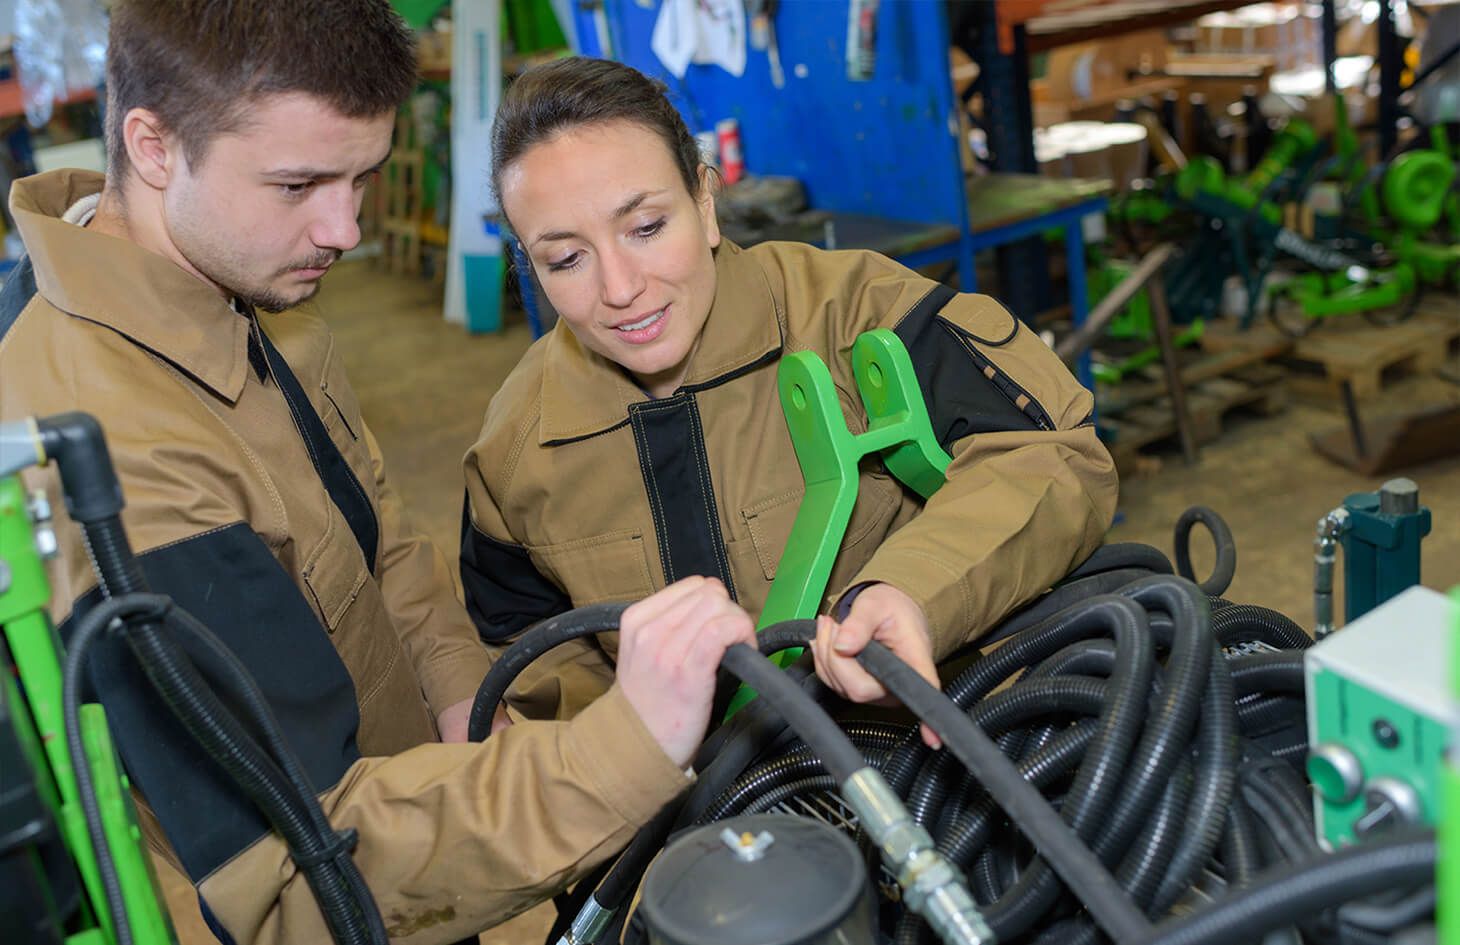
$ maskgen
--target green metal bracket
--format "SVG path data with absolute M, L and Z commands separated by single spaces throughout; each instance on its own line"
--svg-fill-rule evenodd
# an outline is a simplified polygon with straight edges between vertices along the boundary
M 950 458 L 939 445 L 906 348 L 892 330 L 878 329 L 860 335 L 852 347 L 852 361 L 857 387 L 868 417 L 867 431 L 856 435 L 848 429 L 830 372 L 819 356 L 806 350 L 783 356 L 777 373 L 780 398 L 806 488 L 759 622 L 760 629 L 787 620 L 816 616 L 857 497 L 859 461 L 868 454 L 880 453 L 889 472 L 925 499 L 942 486 Z M 727 718 L 752 699 L 755 691 L 743 686 L 731 701 Z M 801 654 L 797 650 L 780 653 L 778 663 L 786 667 Z
M 1441 945 L 1460 945 L 1460 759 L 1456 755 L 1456 746 L 1460 744 L 1460 732 L 1451 727 L 1450 745 L 1441 774 L 1441 801 L 1438 825 L 1439 853 L 1437 864 L 1437 882 L 1438 898 L 1437 909 L 1438 939 Z M 1452 700 L 1452 714 L 1460 705 L 1460 586 L 1450 592 L 1451 629 L 1450 636 L 1450 673 Z
M 66 945 L 112 945 L 117 939 L 80 802 L 75 772 L 65 736 L 62 699 L 62 646 L 48 616 L 49 588 L 42 559 L 37 552 L 24 490 L 16 477 L 0 477 L 0 545 L 9 585 L 0 590 L 0 624 L 19 680 L 20 704 L 29 708 L 21 724 L 30 724 L 44 751 L 44 763 L 33 757 L 42 795 L 52 803 L 63 839 L 76 864 L 86 895 L 85 928 L 68 936 Z M 158 945 L 175 941 L 169 918 L 161 903 L 151 865 L 142 840 L 126 777 L 122 774 L 107 728 L 104 711 L 99 705 L 84 705 L 80 717 L 83 745 L 90 763 L 104 831 L 117 872 L 134 941 L 140 945 Z

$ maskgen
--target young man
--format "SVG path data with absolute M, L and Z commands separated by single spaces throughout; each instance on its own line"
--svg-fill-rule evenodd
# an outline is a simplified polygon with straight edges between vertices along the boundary
M 462 742 L 471 699 L 489 664 L 438 552 L 408 525 L 324 324 L 297 306 L 312 297 L 330 265 L 355 244 L 362 187 L 387 159 L 395 111 L 415 83 L 412 40 L 384 0 L 125 0 L 114 5 L 108 66 L 108 176 L 62 171 L 16 182 L 10 202 L 29 254 L 0 292 L 0 420 L 83 409 L 101 420 L 127 500 L 124 522 L 152 589 L 169 594 L 222 637 L 259 681 L 336 828 L 359 831 L 354 855 L 393 936 L 419 943 L 453 942 L 534 905 L 615 851 L 686 782 L 684 771 L 708 719 L 716 665 L 729 644 L 754 640 L 749 619 L 716 582 L 692 577 L 638 604 L 625 615 L 617 686 L 573 722 L 516 724 L 481 746 Z M 281 841 L 154 700 L 140 697 L 135 665 L 111 650 L 92 669 L 142 807 L 145 832 L 164 863 L 191 878 L 210 924 L 225 942 L 322 942 L 329 937 L 312 894 Z M 78 529 L 62 521 L 55 618 L 74 619 L 99 598 Z M 37 479 L 61 510 L 53 471 Z

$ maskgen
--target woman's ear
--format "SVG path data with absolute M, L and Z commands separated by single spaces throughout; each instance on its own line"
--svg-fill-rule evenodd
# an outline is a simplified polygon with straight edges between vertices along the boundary
M 701 164 L 698 169 L 699 183 L 699 194 L 696 200 L 707 242 L 712 249 L 720 246 L 721 238 L 715 206 L 715 194 L 719 181 L 719 173 L 707 165 Z

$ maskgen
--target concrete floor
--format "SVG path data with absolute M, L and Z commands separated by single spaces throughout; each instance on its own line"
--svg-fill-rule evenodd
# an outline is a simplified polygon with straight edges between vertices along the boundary
M 461 457 L 475 438 L 488 401 L 532 339 L 520 314 L 509 313 L 503 333 L 474 337 L 440 318 L 440 287 L 430 282 L 382 273 L 367 261 L 342 263 L 325 282 L 319 305 L 333 328 L 366 417 L 380 441 L 396 485 L 416 521 L 455 562 L 462 501 Z M 1343 424 L 1337 403 L 1323 406 L 1295 403 L 1277 417 L 1231 421 L 1220 439 L 1203 449 L 1199 463 L 1187 468 L 1174 450 L 1122 482 L 1120 517 L 1110 539 L 1148 542 L 1171 554 L 1171 527 L 1189 504 L 1210 505 L 1230 522 L 1238 545 L 1238 570 L 1229 598 L 1276 608 L 1311 628 L 1312 544 L 1315 522 L 1349 493 L 1377 488 L 1383 479 L 1366 479 L 1320 457 L 1308 444 L 1307 435 Z M 1420 484 L 1422 502 L 1432 509 L 1434 528 L 1424 546 L 1424 584 L 1443 590 L 1460 583 L 1460 456 L 1402 471 Z M 1460 388 L 1433 375 L 1402 380 L 1362 406 L 1366 415 L 1430 404 L 1460 402 Z M 1210 544 L 1202 537 L 1193 542 L 1198 573 L 1210 565 Z M 1439 303 L 1460 319 L 1460 306 L 1451 299 Z

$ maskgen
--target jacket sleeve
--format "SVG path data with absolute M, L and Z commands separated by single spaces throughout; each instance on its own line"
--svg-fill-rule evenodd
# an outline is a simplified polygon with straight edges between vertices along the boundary
M 489 652 L 495 656 L 507 648 L 528 626 L 573 608 L 572 600 L 560 587 L 537 569 L 525 547 L 505 537 L 493 537 L 506 532 L 506 526 L 478 457 L 485 448 L 480 443 L 467 455 L 465 467 L 467 494 L 464 502 L 460 556 L 461 578 L 469 614 Z M 566 642 L 524 669 L 510 689 L 506 700 L 514 719 L 571 719 L 613 683 L 614 663 L 595 637 Z
M 662 754 L 617 687 L 571 722 L 532 722 L 516 725 L 480 744 L 424 745 L 393 757 L 360 759 L 321 801 L 335 829 L 354 828 L 360 835 L 354 858 L 377 901 L 390 937 L 421 945 L 454 942 L 501 922 L 546 899 L 619 850 L 653 814 L 687 784 L 686 776 Z M 207 909 L 240 945 L 327 941 L 329 936 L 311 891 L 280 840 L 271 833 L 247 849 L 198 884 Z
M 953 459 L 944 486 L 930 498 L 921 512 L 889 536 L 849 585 L 884 581 L 903 590 L 921 604 L 930 624 L 937 659 L 982 635 L 1007 613 L 1047 589 L 1098 546 L 1112 520 L 1118 492 L 1114 462 L 1098 439 L 1092 419 L 1093 399 L 1042 341 L 992 299 L 917 280 L 917 304 L 895 308 L 892 327 L 909 350 L 938 437 Z
M 400 499 L 386 475 L 384 461 L 376 439 L 366 425 L 364 435 L 370 453 L 376 487 L 381 548 L 379 582 L 387 610 L 414 667 L 431 710 L 437 715 L 450 706 L 474 695 L 492 662 L 454 593 L 450 572 L 443 555 L 428 538 L 411 528 Z

